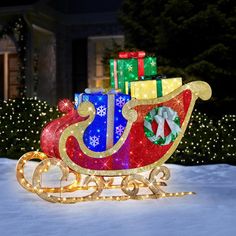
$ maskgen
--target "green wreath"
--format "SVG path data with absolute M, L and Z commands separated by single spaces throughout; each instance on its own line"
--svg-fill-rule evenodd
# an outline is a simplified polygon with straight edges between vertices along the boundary
M 152 143 L 163 146 L 163 145 L 167 145 L 172 142 L 176 139 L 181 130 L 180 125 L 180 120 L 178 115 L 176 111 L 169 107 L 163 106 L 159 107 L 157 107 L 148 112 L 144 120 L 144 131 L 146 136 Z M 166 121 L 171 131 L 169 135 L 165 136 L 164 133 L 164 127 L 165 121 Z M 155 120 L 157 122 L 158 126 L 156 133 L 155 134 L 152 128 L 152 122 Z

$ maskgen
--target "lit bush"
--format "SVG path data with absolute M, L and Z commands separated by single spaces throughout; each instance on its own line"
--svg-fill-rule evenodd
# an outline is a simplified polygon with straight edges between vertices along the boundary
M 235 164 L 236 163 L 235 158 L 236 160 L 236 144 L 235 146 L 236 140 L 235 130 L 236 128 L 236 115 L 225 115 L 218 121 L 217 126 L 217 128 L 219 132 L 220 138 L 219 146 L 222 160 L 222 162 L 226 162 L 228 163 Z
M 201 164 L 220 163 L 225 163 L 236 164 L 236 160 L 235 155 L 236 151 L 235 142 L 235 115 L 226 115 L 221 119 L 217 122 L 213 122 L 207 115 L 194 110 L 192 115 L 187 129 L 184 136 L 177 149 L 173 155 L 169 160 L 170 163 L 175 163 L 189 165 Z
M 21 99 L 2 101 L 0 101 L 0 156 L 12 158 L 19 158 L 23 154 L 28 151 L 39 150 L 40 146 L 40 135 L 42 128 L 46 123 L 55 118 L 59 116 L 59 115 L 55 107 L 50 107 L 47 103 L 43 101 L 37 100 L 37 98 L 21 98 Z

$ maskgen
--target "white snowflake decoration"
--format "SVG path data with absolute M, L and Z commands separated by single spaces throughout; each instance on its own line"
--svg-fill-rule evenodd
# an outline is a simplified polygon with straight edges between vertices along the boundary
M 123 134 L 125 127 L 121 125 L 120 124 L 117 128 L 116 126 L 116 134 L 120 136 Z
M 119 96 L 116 100 L 116 105 L 121 108 L 122 107 L 124 106 L 125 102 L 125 98 L 124 98 L 121 96 Z
M 106 107 L 102 105 L 98 107 L 97 110 L 97 114 L 102 117 L 106 115 Z
M 98 137 L 94 135 L 95 136 L 91 136 L 89 137 L 90 143 L 91 146 L 96 147 L 98 144 L 99 146 L 99 137 Z

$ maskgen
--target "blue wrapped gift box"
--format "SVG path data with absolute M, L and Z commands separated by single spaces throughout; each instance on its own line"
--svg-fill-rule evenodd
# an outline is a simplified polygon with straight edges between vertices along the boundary
M 91 102 L 94 106 L 96 110 L 96 114 L 92 124 L 88 126 L 84 133 L 83 139 L 85 144 L 90 150 L 99 152 L 104 151 L 112 147 L 119 140 L 123 133 L 126 126 L 127 120 L 123 117 L 122 113 L 122 109 L 125 104 L 131 99 L 130 95 L 119 93 L 110 93 L 104 94 L 100 92 L 95 93 L 85 93 L 75 94 L 75 107 L 76 110 L 81 102 L 87 101 Z

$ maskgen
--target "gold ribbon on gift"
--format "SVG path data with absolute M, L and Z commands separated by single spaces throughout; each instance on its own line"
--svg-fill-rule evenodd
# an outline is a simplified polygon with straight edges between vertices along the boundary
M 111 93 L 107 95 L 108 97 L 107 102 L 108 100 L 107 107 L 107 126 L 106 143 L 106 149 L 110 149 L 114 144 L 114 122 L 115 102 L 115 94 L 113 93 Z

